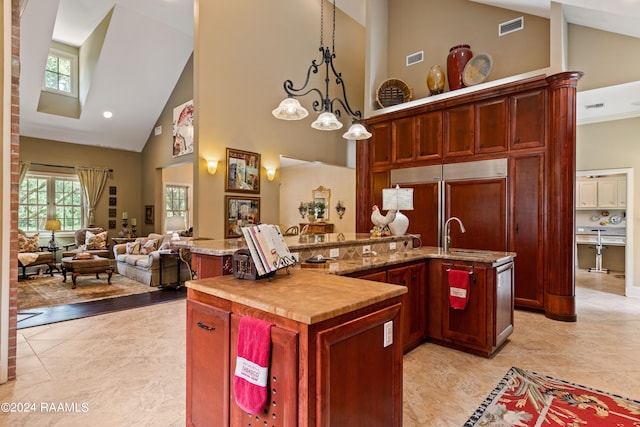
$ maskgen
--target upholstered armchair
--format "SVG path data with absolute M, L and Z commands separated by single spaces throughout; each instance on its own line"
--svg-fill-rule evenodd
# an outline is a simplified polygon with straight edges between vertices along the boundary
M 18 230 L 18 264 L 19 268 L 22 268 L 22 278 L 26 278 L 26 268 L 31 266 L 44 265 L 48 265 L 48 271 L 53 277 L 54 264 L 53 253 L 46 251 L 40 251 L 39 240 L 39 233 L 29 237 L 22 230 Z
M 108 232 L 102 228 L 98 227 L 91 228 L 83 228 L 75 232 L 74 237 L 74 242 L 69 244 L 64 245 L 63 257 L 73 257 L 80 251 L 80 247 L 84 246 L 84 252 L 106 258 L 110 258 L 110 253 L 108 239 Z

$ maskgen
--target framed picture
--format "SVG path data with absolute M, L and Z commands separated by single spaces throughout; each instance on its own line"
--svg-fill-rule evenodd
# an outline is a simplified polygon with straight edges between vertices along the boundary
M 117 217 L 117 209 L 115 208 L 109 208 L 108 213 L 109 218 L 113 218 Z
M 145 205 L 145 224 L 152 225 L 154 224 L 154 206 L 152 205 Z
M 226 151 L 226 168 L 225 191 L 235 192 L 260 193 L 260 154 L 227 148 Z
M 108 223 L 108 228 L 111 229 L 115 229 L 116 227 L 116 220 L 109 220 Z
M 185 155 L 193 152 L 194 133 L 193 124 L 194 107 L 193 100 L 191 100 L 173 109 L 173 156 L 175 157 Z
M 236 238 L 242 236 L 242 231 L 240 227 L 258 224 L 260 219 L 260 197 L 252 197 L 228 196 L 225 196 L 225 238 Z
M 117 193 L 117 187 L 113 186 L 110 186 L 109 189 L 109 194 L 112 195 L 116 195 Z
M 109 197 L 109 206 L 116 206 L 117 204 L 117 198 L 115 197 Z

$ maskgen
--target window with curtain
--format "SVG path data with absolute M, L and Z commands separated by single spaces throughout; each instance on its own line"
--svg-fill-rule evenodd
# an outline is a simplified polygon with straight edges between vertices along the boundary
M 166 216 L 184 216 L 188 228 L 189 226 L 189 186 L 173 185 L 167 185 L 165 195 L 165 206 Z
M 27 174 L 20 186 L 19 194 L 18 227 L 23 230 L 29 232 L 43 231 L 47 218 L 60 220 L 62 231 L 74 231 L 81 228 L 83 217 L 82 199 L 79 181 L 75 175 L 62 176 L 62 175 Z

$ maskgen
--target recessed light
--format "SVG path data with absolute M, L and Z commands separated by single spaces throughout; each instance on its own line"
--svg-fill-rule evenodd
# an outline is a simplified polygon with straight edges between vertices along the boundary
M 104 117 L 107 118 L 111 118 L 113 115 L 114 114 L 110 111 L 105 111 L 103 114 Z

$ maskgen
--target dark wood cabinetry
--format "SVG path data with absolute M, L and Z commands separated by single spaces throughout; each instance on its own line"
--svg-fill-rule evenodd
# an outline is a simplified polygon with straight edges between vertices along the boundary
M 507 119 L 508 109 L 508 103 L 507 98 L 501 97 L 502 98 L 493 99 L 475 104 L 475 130 L 475 153 L 495 153 L 507 150 L 508 142 L 508 123 Z
M 414 160 L 415 136 L 415 126 L 413 117 L 408 117 L 391 121 L 392 149 L 392 162 L 396 163 L 400 163 Z
M 466 156 L 473 155 L 474 151 L 474 105 L 472 104 L 444 110 L 444 157 Z
M 431 266 L 438 280 L 439 286 L 430 287 L 431 293 L 429 303 L 430 322 L 440 326 L 438 329 L 432 327 L 428 330 L 436 341 L 455 348 L 461 348 L 488 357 L 496 351 L 513 331 L 513 283 L 512 279 L 513 263 L 507 263 L 494 269 L 476 263 L 460 262 L 434 261 Z M 468 305 L 463 309 L 452 309 L 449 304 L 449 292 L 448 273 L 452 268 L 469 272 L 470 287 Z
M 461 235 L 452 227 L 452 242 L 455 247 L 503 250 L 506 241 L 507 251 L 517 252 L 515 290 L 517 306 L 542 310 L 548 318 L 569 321 L 576 321 L 573 268 L 575 223 L 575 177 L 576 87 L 582 72 L 564 72 L 548 76 L 540 76 L 443 99 L 367 119 L 366 125 L 373 129 L 380 124 L 401 121 L 408 123 L 413 119 L 415 147 L 412 161 L 407 161 L 408 151 L 402 162 L 379 163 L 370 153 L 369 141 L 357 141 L 357 167 L 358 173 L 356 227 L 357 232 L 367 232 L 370 228 L 370 202 L 379 199 L 383 175 L 395 169 L 501 158 L 507 158 L 509 167 L 506 206 L 498 205 L 506 214 L 495 218 L 497 224 L 490 230 L 475 230 Z M 449 210 L 446 216 L 464 212 L 464 224 L 469 230 L 475 216 L 482 216 L 496 207 L 496 199 L 479 200 L 472 204 Z M 373 179 L 368 172 L 373 164 L 376 168 L 378 186 L 367 184 Z M 419 211 L 418 216 L 410 219 L 410 232 L 417 232 L 411 226 L 422 219 L 424 211 Z M 438 152 L 439 135 L 438 114 L 441 114 L 442 146 Z M 466 194 L 473 199 L 473 191 L 469 190 Z M 426 128 L 432 134 L 425 138 Z M 376 146 L 375 150 L 382 152 L 384 148 Z M 424 150 L 424 143 L 432 144 Z
M 425 262 L 418 262 L 389 268 L 385 268 L 350 275 L 362 279 L 376 281 L 400 285 L 407 287 L 407 293 L 403 295 L 402 318 L 402 326 L 403 348 L 404 352 L 407 352 L 421 343 L 425 339 L 426 319 L 426 289 L 428 285 L 426 278 L 426 266 Z
M 370 127 L 370 131 L 373 135 L 369 140 L 371 144 L 372 162 L 372 166 L 389 165 L 391 161 L 391 123 L 387 120 L 386 122 L 378 123 Z

